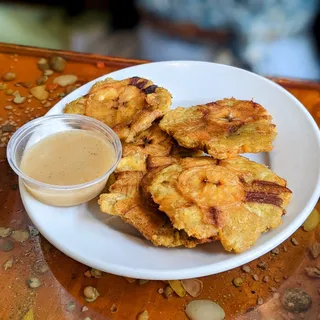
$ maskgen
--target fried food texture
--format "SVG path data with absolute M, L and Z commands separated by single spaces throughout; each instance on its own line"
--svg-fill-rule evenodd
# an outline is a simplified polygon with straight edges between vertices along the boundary
M 151 127 L 137 134 L 133 140 L 129 143 L 122 143 L 123 149 L 123 156 L 125 157 L 137 153 L 141 153 L 146 155 L 159 156 L 167 156 L 170 154 L 174 144 L 173 138 L 169 136 L 166 132 L 162 131 L 158 125 L 158 124 L 154 123 Z
M 81 97 L 67 104 L 66 105 L 64 109 L 64 113 L 73 114 L 83 115 L 85 114 L 86 104 L 86 97 Z
M 98 202 L 101 211 L 113 215 L 120 216 L 122 220 L 136 228 L 146 239 L 151 241 L 156 246 L 174 247 L 183 246 L 190 248 L 194 247 L 198 244 L 210 241 L 209 239 L 201 240 L 189 237 L 184 230 L 178 230 L 174 228 L 166 215 L 158 210 L 157 206 L 153 201 L 147 190 L 149 183 L 155 172 L 164 167 L 157 167 L 162 165 L 165 157 L 160 157 L 159 161 L 153 158 L 154 168 L 147 173 L 139 171 L 128 171 L 120 172 L 115 174 L 115 181 L 109 188 L 109 193 L 101 194 Z M 167 158 L 166 164 L 171 162 Z
M 201 239 L 214 238 L 220 240 L 224 248 L 228 251 L 242 252 L 251 247 L 262 233 L 281 224 L 285 207 L 291 199 L 291 191 L 286 188 L 286 181 L 279 177 L 266 167 L 239 156 L 232 159 L 218 161 L 210 157 L 190 158 L 181 159 L 157 172 L 153 178 L 148 189 L 154 202 L 158 204 L 160 210 L 166 213 L 174 227 L 179 230 L 183 230 L 191 237 Z
M 86 115 L 102 121 L 113 129 L 123 142 L 132 142 L 139 133 L 149 128 L 155 120 L 163 116 L 169 109 L 171 105 L 171 95 L 166 89 L 159 87 L 149 80 L 138 77 L 134 77 L 122 80 L 114 80 L 110 78 L 96 83 L 85 97 L 79 99 L 66 105 L 64 112 Z
M 158 124 L 154 123 L 151 127 L 141 132 L 129 143 L 122 143 L 123 152 L 123 156 L 116 170 L 117 172 L 130 171 L 141 171 L 146 172 L 153 168 L 166 165 L 171 164 L 174 159 L 189 157 L 200 156 L 204 153 L 198 150 L 186 149 L 178 145 L 174 139 L 165 132 L 161 130 Z
M 179 107 L 166 113 L 160 123 L 160 128 L 175 138 L 182 147 L 202 150 L 208 153 L 217 159 L 224 159 L 237 156 L 238 154 L 245 153 L 267 152 L 272 150 L 272 143 L 276 136 L 276 129 L 274 124 L 272 124 L 272 117 L 261 105 L 253 101 L 237 100 L 232 98 L 186 108 Z
M 115 131 L 122 143 L 122 158 L 98 200 L 101 212 L 117 216 L 131 225 L 156 246 L 173 247 L 183 246 L 192 248 L 199 244 L 215 241 L 220 241 L 225 250 L 240 253 L 252 247 L 263 233 L 280 225 L 287 206 L 291 199 L 291 191 L 287 188 L 285 180 L 277 175 L 265 166 L 238 155 L 244 153 L 270 152 L 277 133 L 270 114 L 259 104 L 253 101 L 239 100 L 232 98 L 186 108 L 179 107 L 169 111 L 172 97 L 169 91 L 156 85 L 150 80 L 138 77 L 132 77 L 122 80 L 106 79 L 95 84 L 86 95 L 66 104 L 64 112 L 89 116 L 105 123 Z

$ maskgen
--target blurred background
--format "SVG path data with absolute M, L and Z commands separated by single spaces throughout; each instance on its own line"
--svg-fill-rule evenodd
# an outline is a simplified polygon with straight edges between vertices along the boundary
M 234 65 L 265 75 L 315 80 L 320 80 L 320 21 L 319 17 L 320 3 L 316 0 L 90 0 L 79 0 L 75 2 L 69 0 L 29 1 L 0 1 L 0 42 L 93 53 L 130 58 L 145 59 L 156 61 L 165 60 L 201 60 Z

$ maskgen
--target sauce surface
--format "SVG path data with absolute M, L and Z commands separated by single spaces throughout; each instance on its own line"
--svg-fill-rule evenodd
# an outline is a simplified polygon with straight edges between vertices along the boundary
M 88 182 L 100 177 L 108 171 L 115 161 L 115 152 L 112 144 L 104 139 L 100 133 L 82 130 L 68 130 L 51 135 L 41 140 L 26 150 L 24 155 L 21 161 L 20 168 L 25 174 L 34 179 L 41 182 L 60 186 L 80 184 Z

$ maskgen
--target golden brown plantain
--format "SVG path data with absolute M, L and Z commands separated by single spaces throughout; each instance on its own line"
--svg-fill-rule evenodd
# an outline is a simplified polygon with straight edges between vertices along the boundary
M 276 130 L 275 125 L 271 123 L 272 118 L 264 108 L 259 104 L 253 101 L 235 100 L 234 98 L 221 100 L 203 105 L 199 105 L 187 108 L 180 107 L 170 111 L 166 114 L 160 122 L 160 128 L 164 130 L 176 139 L 181 146 L 205 151 L 217 159 L 225 159 L 230 157 L 234 157 L 242 153 L 254 153 L 272 150 L 272 143 L 276 136 Z
M 178 230 L 174 229 L 168 218 L 164 213 L 159 211 L 156 204 L 152 200 L 150 195 L 146 191 L 151 177 L 152 179 L 152 170 L 147 174 L 140 171 L 128 171 L 115 174 L 115 181 L 109 189 L 111 193 L 102 194 L 98 201 L 101 211 L 113 215 L 119 216 L 126 222 L 130 224 L 134 227 L 147 239 L 157 246 L 174 247 L 179 246 L 183 246 L 191 248 L 198 244 L 210 241 L 209 239 L 198 240 L 188 236 L 183 230 Z M 158 164 L 161 165 L 163 161 L 159 161 Z M 155 171 L 161 168 L 154 168 Z M 157 163 L 156 158 L 153 163 Z
M 64 109 L 64 113 L 75 114 L 83 115 L 85 114 L 86 104 L 86 97 L 81 97 L 67 104 L 66 105 Z
M 176 229 L 183 230 L 190 236 L 200 239 L 214 238 L 219 239 L 226 250 L 230 251 L 241 252 L 251 247 L 262 233 L 278 226 L 282 223 L 282 216 L 285 212 L 285 208 L 291 199 L 291 192 L 286 186 L 286 181 L 278 176 L 265 166 L 239 156 L 228 160 L 215 160 L 209 157 L 191 158 L 180 159 L 163 169 L 159 170 L 150 181 L 148 190 L 161 211 L 165 212 Z
M 173 138 L 169 136 L 166 132 L 162 131 L 158 125 L 158 124 L 154 123 L 151 127 L 137 134 L 135 138 L 129 143 L 122 143 L 123 149 L 123 157 L 137 153 L 141 153 L 146 155 L 159 156 L 168 156 L 171 152 L 174 142 Z
M 136 135 L 150 127 L 155 120 L 161 117 L 169 110 L 171 103 L 171 95 L 166 89 L 159 87 L 149 80 L 137 77 L 133 77 L 122 80 L 114 80 L 110 78 L 96 83 L 85 97 L 78 99 L 66 106 L 64 112 L 69 113 L 83 114 L 99 120 L 111 127 L 118 135 L 122 141 L 129 142 L 134 141 Z

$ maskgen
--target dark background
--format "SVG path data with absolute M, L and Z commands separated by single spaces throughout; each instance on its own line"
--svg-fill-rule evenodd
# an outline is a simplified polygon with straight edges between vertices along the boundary
M 137 8 L 134 0 L 78 0 L 77 2 L 58 0 L 36 1 L 38 0 L 24 1 L 0 1 L 0 5 L 14 5 L 31 8 L 45 7 L 50 9 L 61 8 L 67 25 L 72 20 L 82 16 L 87 12 L 94 11 L 106 14 L 108 18 L 105 21 L 105 25 L 101 22 L 101 29 L 105 27 L 106 33 L 105 47 L 109 50 L 99 50 L 89 45 L 87 47 L 92 49 L 94 53 L 135 58 L 150 58 L 144 56 L 139 50 L 139 43 L 136 30 L 140 24 L 148 20 L 156 22 L 156 18 L 147 15 Z M 156 27 L 166 36 L 181 40 L 187 43 L 196 40 L 201 43 L 210 45 L 210 41 L 217 43 L 223 47 L 224 42 L 230 41 L 233 35 L 228 31 L 220 30 L 217 32 L 213 31 L 209 32 L 193 26 L 182 27 L 168 26 L 164 23 L 159 23 Z M 310 30 L 315 46 L 318 59 L 320 59 L 320 0 L 318 4 L 317 14 L 311 26 Z M 237 65 L 248 69 L 252 69 L 251 65 L 243 61 L 237 61 L 237 56 L 236 59 L 229 59 L 224 63 Z M 69 45 L 59 49 L 82 51 L 87 51 L 86 47 Z M 81 36 L 80 32 L 84 32 L 90 27 L 84 27 L 83 30 L 77 31 L 75 36 L 71 36 L 77 40 L 71 40 L 79 43 Z M 18 39 L 9 39 L 14 43 L 20 43 Z M 96 40 L 103 43 L 105 39 Z M 31 43 L 29 44 L 38 46 L 38 44 Z M 0 42 L 2 36 L 0 32 Z M 88 34 L 88 38 L 93 37 Z

